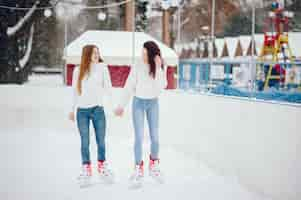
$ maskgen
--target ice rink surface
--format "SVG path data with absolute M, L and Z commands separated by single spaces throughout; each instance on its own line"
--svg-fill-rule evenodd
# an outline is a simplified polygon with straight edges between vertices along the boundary
M 161 148 L 160 153 L 162 170 L 165 175 L 165 184 L 158 185 L 146 174 L 144 185 L 141 189 L 129 189 L 128 179 L 133 170 L 133 131 L 129 106 L 123 118 L 119 118 L 112 115 L 112 109 L 116 103 L 120 90 L 114 90 L 112 100 L 107 99 L 105 104 L 107 116 L 107 157 L 116 176 L 116 183 L 112 185 L 105 185 L 99 184 L 89 188 L 80 189 L 75 180 L 80 171 L 80 146 L 79 135 L 75 125 L 67 119 L 71 100 L 71 89 L 63 85 L 60 76 L 53 75 L 49 76 L 31 76 L 29 82 L 24 85 L 0 85 L 0 106 L 1 110 L 0 119 L 0 156 L 1 160 L 0 169 L 0 200 L 41 200 L 114 199 L 145 200 L 149 199 L 164 200 L 170 199 L 203 200 L 271 200 L 258 193 L 252 192 L 234 178 L 222 176 L 209 167 L 197 156 L 192 152 L 185 150 L 186 140 L 174 141 L 174 137 L 163 137 L 164 133 L 167 129 L 161 130 Z M 175 107 L 186 103 L 169 100 L 169 92 L 165 92 L 160 99 L 161 112 L 168 112 L 168 106 Z M 173 121 L 164 114 L 160 120 L 168 130 L 175 134 L 182 134 L 173 128 Z M 96 148 L 93 129 L 91 125 L 91 158 L 96 160 Z M 144 153 L 146 164 L 149 150 L 149 139 L 145 137 Z M 180 144 L 180 148 L 175 148 L 176 144 Z M 148 134 L 147 127 L 145 127 L 145 134 Z

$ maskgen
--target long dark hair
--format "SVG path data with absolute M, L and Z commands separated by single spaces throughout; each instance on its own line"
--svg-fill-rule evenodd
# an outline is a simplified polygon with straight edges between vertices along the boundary
M 143 46 L 147 51 L 148 60 L 149 68 L 149 73 L 154 79 L 156 75 L 156 66 L 155 59 L 157 55 L 161 57 L 162 60 L 161 53 L 161 52 L 158 46 L 155 42 L 151 41 L 146 41 Z M 162 64 L 161 68 L 163 69 L 163 61 Z

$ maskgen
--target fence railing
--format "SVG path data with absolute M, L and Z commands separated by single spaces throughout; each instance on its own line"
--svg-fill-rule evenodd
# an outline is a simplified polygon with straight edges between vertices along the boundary
M 301 62 L 269 62 L 253 60 L 250 58 L 241 58 L 243 59 L 231 60 L 213 60 L 212 65 L 210 65 L 210 61 L 205 59 L 190 59 L 180 60 L 178 86 L 182 90 L 189 90 L 197 92 L 202 92 L 222 95 L 244 97 L 251 97 L 256 99 L 260 99 L 274 101 L 282 101 L 296 103 L 301 103 Z

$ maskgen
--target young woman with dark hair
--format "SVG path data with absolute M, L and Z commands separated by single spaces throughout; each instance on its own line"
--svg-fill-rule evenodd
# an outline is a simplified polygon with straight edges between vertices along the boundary
M 130 74 L 126 83 L 123 97 L 119 106 L 115 111 L 116 116 L 120 116 L 124 113 L 124 108 L 132 95 L 134 95 L 132 107 L 132 114 L 135 136 L 134 152 L 135 162 L 135 169 L 133 174 L 130 179 L 138 183 L 144 178 L 144 166 L 142 149 L 144 132 L 144 119 L 146 115 L 148 123 L 151 143 L 149 161 L 149 169 L 150 175 L 158 180 L 162 180 L 161 173 L 159 166 L 159 103 L 158 98 L 162 90 L 167 86 L 166 71 L 163 65 L 160 49 L 156 43 L 152 41 L 144 42 L 143 49 L 143 64 L 141 65 L 132 67 Z

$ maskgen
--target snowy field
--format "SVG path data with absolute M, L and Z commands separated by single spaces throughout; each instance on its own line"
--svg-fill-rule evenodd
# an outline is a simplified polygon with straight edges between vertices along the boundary
M 156 184 L 146 175 L 145 183 L 143 187 L 137 190 L 129 189 L 128 178 L 133 169 L 133 130 L 128 107 L 124 118 L 118 118 L 112 115 L 111 109 L 118 98 L 120 91 L 114 90 L 113 101 L 106 100 L 106 109 L 108 125 L 107 132 L 107 158 L 111 164 L 116 176 L 116 183 L 112 185 L 96 185 L 90 188 L 80 189 L 75 180 L 79 173 L 80 166 L 79 135 L 74 124 L 67 119 L 67 115 L 70 108 L 71 89 L 64 86 L 60 76 L 55 75 L 47 76 L 30 76 L 30 81 L 24 85 L 0 85 L 0 91 L 1 95 L 0 102 L 1 113 L 0 118 L 0 156 L 1 160 L 0 173 L 0 200 L 53 200 L 58 199 L 62 200 L 93 199 L 127 199 L 131 200 L 152 199 L 165 200 L 169 199 L 204 200 L 272 200 L 261 193 L 252 191 L 244 185 L 235 177 L 223 176 L 204 163 L 199 155 L 189 150 L 188 146 L 193 145 L 190 140 L 180 139 L 171 136 L 186 135 L 187 139 L 193 127 L 189 127 L 186 132 L 173 128 L 174 120 L 170 120 L 170 116 L 189 120 L 189 116 L 181 116 L 184 102 L 173 101 L 171 97 L 176 95 L 171 92 L 165 92 L 160 100 L 161 112 L 161 166 L 166 178 L 165 184 L 161 185 Z M 92 131 L 91 150 L 91 158 L 96 158 L 94 134 Z M 146 136 L 144 154 L 147 159 L 149 141 Z

